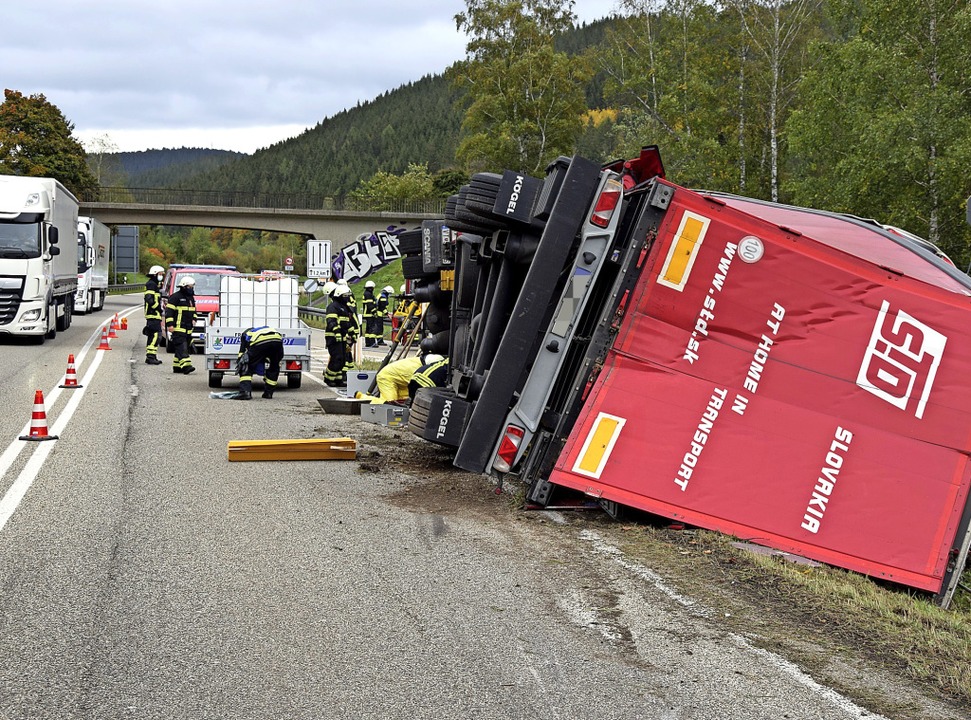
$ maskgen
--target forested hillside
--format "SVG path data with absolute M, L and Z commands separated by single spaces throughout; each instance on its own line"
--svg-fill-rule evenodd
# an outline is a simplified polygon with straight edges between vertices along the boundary
M 346 194 L 379 171 L 397 174 L 405 172 L 410 164 L 426 164 L 431 173 L 455 167 L 455 152 L 459 142 L 462 113 L 457 92 L 442 74 L 431 75 L 389 91 L 370 101 L 325 119 L 301 135 L 248 155 L 208 150 L 152 150 L 139 153 L 121 153 L 117 155 L 129 176 L 128 187 L 167 187 L 244 190 L 267 192 L 317 192 L 338 197 Z M 610 19 L 583 25 L 557 41 L 557 49 L 576 55 L 603 42 Z M 603 107 L 603 90 L 606 74 L 599 71 L 586 89 L 589 107 Z M 582 147 L 596 154 L 601 145 L 589 141 Z
M 264 192 L 317 192 L 327 195 L 344 195 L 379 171 L 402 174 L 410 163 L 426 164 L 432 173 L 452 167 L 460 129 L 461 113 L 455 106 L 456 94 L 443 77 L 438 75 L 426 77 L 383 94 L 375 99 L 321 121 L 315 127 L 296 137 L 237 160 L 232 164 L 184 179 L 178 186 L 189 188 L 248 190 Z
M 647 143 L 660 145 L 668 178 L 681 185 L 871 217 L 908 230 L 941 246 L 962 267 L 971 267 L 971 238 L 964 207 L 971 190 L 971 59 L 971 8 L 965 0 L 930 4 L 891 0 L 757 2 L 726 0 L 722 3 L 624 0 L 624 15 L 577 28 L 556 37 L 556 49 L 588 60 L 591 80 L 584 88 L 587 109 L 580 132 L 555 148 L 561 154 L 581 153 L 597 161 L 633 156 Z M 345 195 L 379 172 L 402 174 L 414 163 L 434 173 L 449 167 L 468 172 L 457 160 L 467 108 L 451 80 L 470 67 L 459 64 L 439 75 L 427 76 L 320 122 L 300 136 L 177 182 L 180 187 Z M 537 117 L 508 117 L 519 110 L 509 87 L 521 88 L 525 71 L 558 66 L 534 44 L 536 63 L 525 65 L 508 27 L 501 31 L 483 28 L 481 47 L 489 48 L 486 82 L 468 89 L 469 96 L 477 92 L 479 145 L 509 143 L 509 135 L 544 137 Z M 554 79 L 538 73 L 530 89 L 555 86 Z M 492 87 L 507 91 L 502 104 L 488 102 Z
M 221 150 L 182 147 L 177 149 L 156 149 L 134 152 L 122 152 L 113 154 L 112 158 L 127 178 L 127 187 L 140 188 L 168 187 L 177 184 L 187 176 L 216 169 L 235 159 L 246 157 L 244 153 Z

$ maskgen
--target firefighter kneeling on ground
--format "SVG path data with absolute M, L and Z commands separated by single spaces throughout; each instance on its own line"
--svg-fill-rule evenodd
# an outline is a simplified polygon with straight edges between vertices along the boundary
M 233 399 L 248 400 L 252 399 L 252 383 L 253 371 L 262 363 L 264 367 L 263 373 L 264 383 L 263 399 L 271 399 L 277 386 L 281 364 L 284 353 L 282 334 L 274 328 L 263 326 L 248 329 L 242 333 L 237 361 L 237 372 L 240 378 L 239 390 Z
M 377 373 L 376 380 L 379 397 L 370 401 L 374 404 L 383 404 L 408 405 L 418 387 L 423 387 L 443 386 L 446 380 L 448 360 L 440 355 L 430 353 L 402 359 L 388 364 Z M 415 383 L 415 390 L 410 389 L 413 382 Z

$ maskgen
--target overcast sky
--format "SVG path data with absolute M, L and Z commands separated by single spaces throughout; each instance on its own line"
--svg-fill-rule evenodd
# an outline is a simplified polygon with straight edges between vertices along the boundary
M 106 139 L 120 151 L 186 147 L 204 147 L 250 152 L 297 135 L 324 119 L 426 75 L 442 73 L 450 64 L 464 57 L 465 38 L 455 30 L 454 15 L 465 8 L 464 0 L 170 0 L 149 3 L 135 0 L 47 0 L 43 2 L 5 2 L 0 57 L 3 87 L 28 95 L 43 94 L 75 125 L 74 134 L 91 150 L 93 139 Z M 615 0 L 576 0 L 575 11 L 581 21 L 589 22 L 610 15 Z

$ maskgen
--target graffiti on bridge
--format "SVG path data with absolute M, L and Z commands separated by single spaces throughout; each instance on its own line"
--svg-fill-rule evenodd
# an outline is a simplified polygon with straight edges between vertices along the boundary
M 359 235 L 357 240 L 345 246 L 337 253 L 332 262 L 333 278 L 343 278 L 350 283 L 354 283 L 366 277 L 378 269 L 401 257 L 397 236 L 407 228 L 390 225 L 387 229 Z

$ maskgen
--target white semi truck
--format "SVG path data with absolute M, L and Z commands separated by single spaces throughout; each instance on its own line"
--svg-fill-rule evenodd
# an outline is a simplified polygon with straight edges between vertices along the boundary
M 78 236 L 78 282 L 74 302 L 74 310 L 78 313 L 94 312 L 102 309 L 107 295 L 111 239 L 110 228 L 95 218 L 82 216 L 78 218 L 77 232 Z
M 0 333 L 32 337 L 41 342 L 55 337 L 57 331 L 67 329 L 71 323 L 78 272 L 77 256 L 73 250 L 77 233 L 78 201 L 61 183 L 53 179 L 16 176 L 0 176 Z

